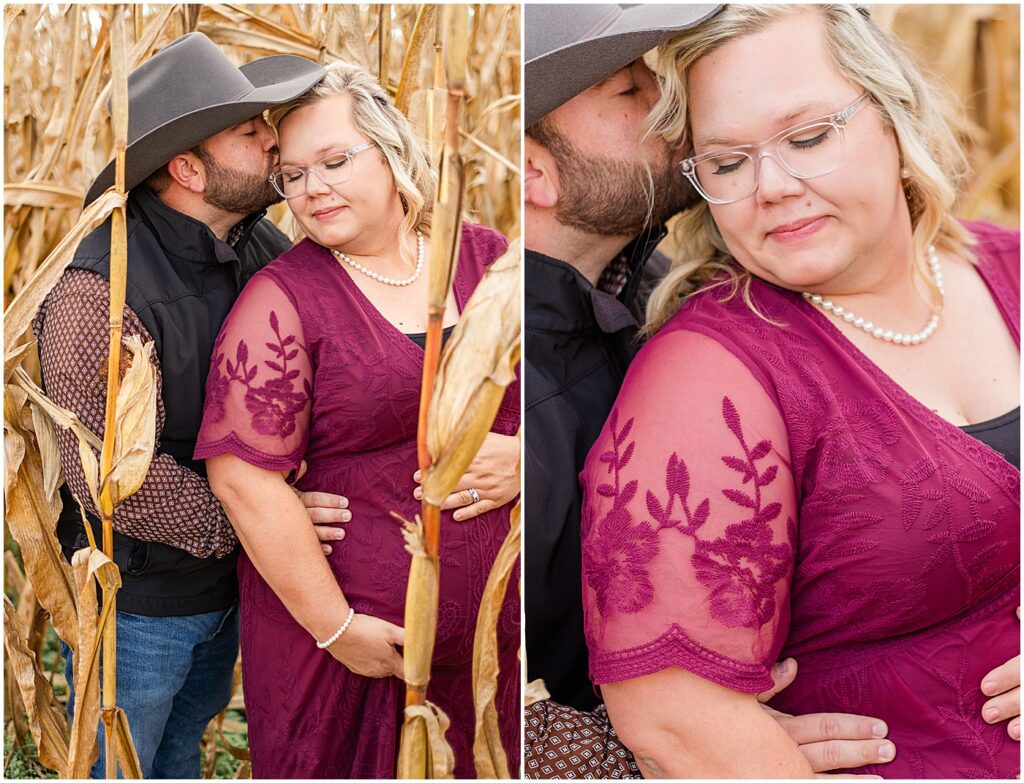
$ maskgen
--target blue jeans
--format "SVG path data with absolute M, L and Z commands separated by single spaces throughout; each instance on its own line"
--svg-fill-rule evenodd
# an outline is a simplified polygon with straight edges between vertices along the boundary
M 239 638 L 238 606 L 228 610 L 191 616 L 153 617 L 117 612 L 117 703 L 125 712 L 145 778 L 200 778 L 200 742 L 208 722 L 227 706 L 232 694 L 233 671 L 238 652 Z M 62 642 L 69 688 L 68 715 L 73 721 L 72 652 Z M 104 737 L 101 723 L 99 731 L 100 756 L 90 773 L 92 778 L 104 778 Z

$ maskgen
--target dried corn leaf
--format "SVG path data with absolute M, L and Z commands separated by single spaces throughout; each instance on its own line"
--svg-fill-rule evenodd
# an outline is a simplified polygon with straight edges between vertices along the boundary
M 235 772 L 234 779 L 251 779 L 251 762 L 247 761 L 243 761 Z
M 484 439 L 501 403 L 505 387 L 515 379 L 515 370 L 519 357 L 521 328 L 519 286 L 521 242 L 515 239 L 503 256 L 491 265 L 469 300 L 445 349 L 429 410 L 427 443 L 432 463 L 424 475 L 423 488 L 425 500 L 439 506 L 466 470 Z
M 114 707 L 114 731 L 116 735 L 116 745 L 118 753 L 118 761 L 121 769 L 121 773 L 125 778 L 134 779 L 143 779 L 141 766 L 130 730 L 126 714 L 120 707 Z
M 495 701 L 500 669 L 497 639 L 497 624 L 512 573 L 519 560 L 521 537 L 520 513 L 522 505 L 518 502 L 511 512 L 510 529 L 496 557 L 485 585 L 477 618 L 474 640 L 473 667 L 473 690 L 476 720 L 473 749 L 476 772 L 479 778 L 510 778 L 508 762 L 501 738 Z
M 77 209 L 81 204 L 84 194 L 78 190 L 42 183 L 23 182 L 25 183 L 8 183 L 4 185 L 4 200 L 5 206 L 51 207 L 69 209 Z
M 5 589 L 11 592 L 16 600 L 29 585 L 20 566 L 16 560 L 12 551 L 8 550 L 4 552 L 3 564 L 4 562 L 4 579 Z
M 11 501 L 10 494 L 16 483 L 26 449 L 25 439 L 13 426 L 9 426 L 5 417 L 4 428 L 5 466 L 5 505 L 9 510 Z M 19 388 L 7 387 L 5 399 L 10 401 L 14 410 L 20 411 L 26 400 L 26 395 Z
M 8 440 L 23 439 L 24 452 L 13 481 L 7 492 L 6 519 L 11 535 L 19 544 L 27 576 L 34 586 L 39 602 L 50 614 L 57 633 L 73 650 L 77 648 L 77 612 L 71 571 L 64 559 L 54 532 L 61 505 L 59 497 L 47 499 L 42 463 L 35 438 L 21 424 L 25 395 L 22 390 L 8 387 L 4 402 L 5 452 L 18 452 L 16 442 L 8 447 Z
M 11 377 L 24 360 L 29 349 L 33 346 L 34 342 L 28 342 L 19 346 L 12 351 L 6 353 L 4 361 L 4 383 L 10 383 Z
M 39 448 L 42 465 L 45 496 L 48 501 L 53 501 L 56 497 L 57 490 L 63 482 L 63 477 L 55 429 L 52 421 L 39 405 L 31 404 L 33 427 Z
M 50 685 L 39 668 L 35 654 L 26 644 L 29 631 L 18 615 L 13 604 L 5 595 L 4 600 L 5 619 L 4 628 L 5 649 L 27 713 L 30 730 L 39 752 L 39 757 L 43 764 L 58 771 L 65 768 L 68 756 L 67 721 L 62 707 L 55 702 Z
M 99 615 L 96 584 L 115 591 L 121 584 L 120 575 L 116 565 L 99 550 L 85 548 L 75 552 L 72 565 L 80 614 L 78 628 L 79 646 L 73 658 L 75 700 L 75 718 L 72 728 L 67 765 L 63 776 L 71 778 L 88 778 L 90 769 L 98 756 L 97 729 L 100 712 L 100 635 L 102 619 Z
M 406 49 L 401 68 L 398 88 L 394 99 L 396 108 L 402 113 L 407 114 L 409 106 L 409 99 L 414 89 L 418 86 L 418 70 L 423 58 L 423 50 L 436 22 L 439 6 L 432 4 L 423 4 L 417 15 L 411 39 Z
M 5 353 L 12 351 L 20 338 L 28 328 L 43 299 L 58 281 L 73 258 L 74 252 L 82 238 L 103 222 L 114 208 L 125 204 L 124 197 L 108 190 L 85 209 L 70 232 L 61 240 L 35 273 L 30 281 L 18 294 L 6 309 L 4 314 L 5 342 Z
M 22 368 L 18 368 L 13 372 L 12 380 L 28 397 L 33 403 L 41 408 L 53 421 L 56 425 L 71 430 L 80 441 L 97 450 L 101 448 L 101 442 L 98 437 L 84 426 L 74 413 L 56 404 L 45 395 Z
M 115 507 L 140 488 L 148 471 L 155 447 L 155 430 L 157 399 L 155 369 L 150 361 L 154 344 L 150 342 L 143 344 L 139 336 L 134 335 L 127 340 L 127 347 L 132 355 L 131 363 L 121 382 L 117 397 L 116 420 L 113 466 L 109 478 L 113 502 Z

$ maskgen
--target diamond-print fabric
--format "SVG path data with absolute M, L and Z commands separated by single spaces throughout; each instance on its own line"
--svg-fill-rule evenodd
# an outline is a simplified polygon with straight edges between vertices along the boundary
M 524 776 L 529 779 L 569 778 L 574 779 L 636 779 L 643 778 L 630 752 L 620 741 L 609 721 L 605 707 L 601 705 L 592 712 L 581 712 L 573 708 L 545 699 L 526 708 L 524 717 L 525 751 Z
M 47 394 L 55 403 L 75 413 L 88 429 L 102 439 L 105 426 L 106 374 L 109 334 L 109 284 L 103 277 L 87 270 L 69 269 L 45 299 L 33 323 Z M 116 531 L 141 540 L 163 543 L 183 550 L 199 558 L 230 555 L 238 541 L 224 511 L 204 478 L 176 462 L 169 454 L 160 454 L 159 441 L 165 418 L 159 359 L 153 352 L 158 391 L 156 432 L 157 446 L 148 474 L 140 489 L 116 510 L 113 521 Z M 83 475 L 75 434 L 58 426 L 57 435 L 61 463 L 68 486 L 87 511 L 98 515 Z M 123 340 L 139 334 L 145 343 L 153 339 L 137 316 L 127 305 L 123 312 Z M 130 358 L 122 351 L 122 373 Z

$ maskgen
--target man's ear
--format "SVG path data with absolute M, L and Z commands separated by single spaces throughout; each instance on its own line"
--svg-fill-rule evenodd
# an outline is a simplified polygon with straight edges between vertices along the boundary
M 205 191 L 207 173 L 202 163 L 193 152 L 185 152 L 174 156 L 167 164 L 168 173 L 174 181 L 186 190 L 197 193 L 201 193 Z
M 525 158 L 524 192 L 526 204 L 541 208 L 551 208 L 557 205 L 559 197 L 559 189 L 558 172 L 554 157 L 547 149 L 526 135 L 524 148 Z

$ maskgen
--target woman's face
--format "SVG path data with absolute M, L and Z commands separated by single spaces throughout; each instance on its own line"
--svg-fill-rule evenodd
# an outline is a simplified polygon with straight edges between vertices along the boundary
M 911 233 L 909 214 L 901 184 L 899 151 L 894 134 L 883 127 L 881 116 L 867 103 L 848 121 L 844 154 L 838 169 L 813 179 L 794 178 L 771 157 L 761 157 L 757 190 L 737 203 L 710 206 L 712 215 L 731 253 L 747 270 L 766 280 L 794 290 L 818 290 L 832 294 L 860 292 L 883 279 L 895 260 L 910 251 Z M 689 71 L 690 117 L 696 155 L 737 145 L 760 143 L 783 130 L 845 109 L 862 91 L 839 74 L 827 55 L 821 19 L 812 11 L 786 15 L 760 32 L 737 38 L 697 61 Z
M 390 168 L 378 148 L 372 147 L 354 155 L 346 165 L 351 169 L 341 184 L 327 185 L 313 172 L 305 177 L 305 192 L 288 199 L 288 205 L 307 236 L 322 245 L 357 254 L 372 253 L 383 237 L 392 236 L 403 216 L 403 209 Z M 280 168 L 309 167 L 329 157 L 336 166 L 336 155 L 371 140 L 358 129 L 352 118 L 352 98 L 344 94 L 323 99 L 289 113 L 279 127 Z

